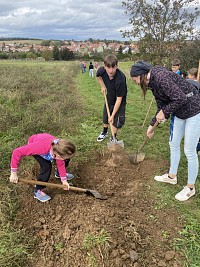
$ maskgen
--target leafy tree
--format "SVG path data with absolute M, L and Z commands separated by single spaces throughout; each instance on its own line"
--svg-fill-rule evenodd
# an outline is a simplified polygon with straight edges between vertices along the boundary
M 132 51 L 130 47 L 129 46 L 128 54 L 131 55 L 132 55 Z
M 8 55 L 6 52 L 0 52 L 0 59 L 8 59 L 9 56 Z
M 122 54 L 122 46 L 120 45 L 118 50 L 118 54 Z
M 171 62 L 174 58 L 178 58 L 180 60 L 181 64 L 181 70 L 186 71 L 193 67 L 198 68 L 198 66 L 200 58 L 200 35 L 193 40 L 188 41 L 184 41 L 174 53 L 170 54 L 170 60 Z
M 52 53 L 52 51 L 50 51 L 47 49 L 43 51 L 42 56 L 45 60 L 46 61 L 50 60 L 53 56 Z
M 61 41 L 51 40 L 50 45 L 53 46 L 58 46 L 59 47 L 61 45 Z
M 74 58 L 74 55 L 72 51 L 71 51 L 67 48 L 63 48 L 60 52 L 60 56 L 61 60 L 70 60 Z
M 32 52 L 28 52 L 26 56 L 26 58 L 35 59 L 36 57 L 36 55 Z
M 50 46 L 50 44 L 51 40 L 45 40 L 41 42 L 41 46 Z
M 60 51 L 57 45 L 56 44 L 53 48 L 53 56 L 54 60 L 59 60 L 60 58 Z
M 130 41 L 126 41 L 125 40 L 124 45 L 130 45 L 132 43 Z
M 175 1 L 169 0 L 152 1 L 138 0 L 129 0 L 122 2 L 122 6 L 126 8 L 125 14 L 130 14 L 129 24 L 131 24 L 133 29 L 122 31 L 122 36 L 131 38 L 133 37 L 139 39 L 138 43 L 141 55 L 143 59 L 151 61 L 153 63 L 162 63 L 165 58 L 169 56 L 170 52 L 170 48 L 176 49 L 183 41 L 195 34 L 195 30 L 194 26 L 200 13 L 195 0 L 179 0 Z
M 88 41 L 92 43 L 94 42 L 94 39 L 93 38 L 89 38 Z

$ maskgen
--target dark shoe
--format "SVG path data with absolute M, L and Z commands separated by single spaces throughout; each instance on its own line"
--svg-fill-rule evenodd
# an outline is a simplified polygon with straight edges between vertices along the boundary
M 101 132 L 97 139 L 98 142 L 100 142 L 104 140 L 104 139 L 108 137 L 108 132 L 106 133 Z
M 116 137 L 115 140 L 112 135 L 110 138 L 110 142 L 113 142 L 118 141 Z

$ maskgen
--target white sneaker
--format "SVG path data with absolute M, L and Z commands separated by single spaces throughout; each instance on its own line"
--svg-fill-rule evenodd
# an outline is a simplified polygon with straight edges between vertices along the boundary
M 106 133 L 101 132 L 97 139 L 98 142 L 100 142 L 104 140 L 104 139 L 108 137 L 108 132 Z
M 177 184 L 177 177 L 173 178 L 169 178 L 168 174 L 165 174 L 161 176 L 155 176 L 154 179 L 155 180 L 159 182 L 163 182 L 171 184 L 175 184 L 173 185 Z
M 180 201 L 185 201 L 187 200 L 194 195 L 195 195 L 195 188 L 191 190 L 190 189 L 188 186 L 185 186 L 180 192 L 175 195 L 175 199 L 179 200 Z

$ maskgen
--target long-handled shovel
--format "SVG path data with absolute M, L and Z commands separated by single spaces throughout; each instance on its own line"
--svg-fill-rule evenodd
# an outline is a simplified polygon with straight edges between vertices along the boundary
M 45 182 L 29 179 L 19 178 L 19 180 L 18 181 L 23 183 L 35 185 L 40 185 L 50 187 L 57 188 L 61 188 L 63 189 L 67 187 L 61 184 L 57 184 L 53 183 Z M 85 189 L 71 186 L 70 187 L 69 189 L 73 191 L 81 192 L 86 194 L 91 195 L 98 199 L 106 199 L 106 197 L 102 197 L 100 193 L 94 190 L 89 189 Z
M 146 114 L 146 116 L 143 122 L 142 128 L 143 128 L 146 122 L 146 120 L 149 114 L 152 104 L 154 100 L 154 96 L 153 96 L 149 106 L 149 108 Z
M 113 140 L 111 143 L 111 140 L 108 144 L 107 142 L 107 147 L 110 148 L 115 145 L 118 145 L 122 147 L 123 148 L 124 148 L 124 144 L 123 140 L 119 140 L 119 142 L 115 137 L 115 135 L 112 123 L 110 123 L 110 126 Z M 108 116 L 108 118 L 112 117 L 110 115 L 109 105 L 108 107 L 108 102 L 107 98 L 106 91 L 104 91 L 104 95 L 107 112 Z
M 138 163 L 143 161 L 145 157 L 145 153 L 141 152 L 140 152 L 149 139 L 146 135 L 146 137 L 145 140 L 143 142 L 139 148 L 138 148 L 137 152 L 133 153 L 129 155 L 129 159 L 130 163 Z M 154 130 L 157 126 L 159 124 L 156 120 L 156 123 L 153 125 L 152 130 L 153 132 Z

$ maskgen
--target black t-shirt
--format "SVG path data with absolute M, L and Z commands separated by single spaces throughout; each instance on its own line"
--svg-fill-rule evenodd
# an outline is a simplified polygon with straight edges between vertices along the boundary
M 109 105 L 114 105 L 116 101 L 117 97 L 122 97 L 121 107 L 123 105 L 126 105 L 126 101 L 127 89 L 126 78 L 122 71 L 118 69 L 117 68 L 116 73 L 112 80 L 110 80 L 108 75 L 104 67 L 100 67 L 97 72 L 96 76 L 98 77 L 102 77 L 104 83 L 107 89 L 107 97 Z
M 89 69 L 94 69 L 94 68 L 93 64 L 90 64 L 89 67 Z

